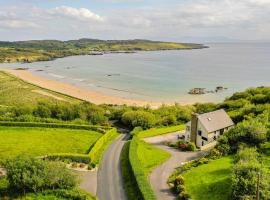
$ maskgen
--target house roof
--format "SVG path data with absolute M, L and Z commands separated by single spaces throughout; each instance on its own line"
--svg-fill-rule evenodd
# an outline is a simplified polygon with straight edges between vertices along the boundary
M 202 114 L 198 116 L 198 119 L 202 124 L 208 132 L 213 132 L 217 130 L 219 130 L 223 128 L 229 127 L 234 125 L 233 121 L 231 119 L 226 112 L 222 109 L 211 112 Z

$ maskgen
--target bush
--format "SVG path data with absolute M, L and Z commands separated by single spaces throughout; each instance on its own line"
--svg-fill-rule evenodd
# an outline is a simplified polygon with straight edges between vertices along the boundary
M 196 147 L 194 143 L 190 142 L 188 142 L 187 151 L 192 151 L 192 152 L 196 151 Z
M 213 159 L 214 159 L 214 160 L 219 158 L 222 157 L 222 153 L 217 149 L 215 148 L 211 150 L 210 151 L 208 155 L 208 158 Z
M 66 189 L 75 187 L 77 183 L 76 177 L 67 169 L 64 164 L 55 162 L 53 163 L 35 159 L 31 157 L 25 156 L 18 156 L 14 159 L 6 161 L 5 167 L 7 171 L 7 179 L 9 183 L 9 188 L 13 191 L 26 193 L 24 192 L 37 192 L 42 191 L 48 189 Z
M 83 191 L 75 189 L 69 190 L 60 189 L 56 190 L 48 190 L 41 193 L 44 195 L 53 195 L 59 198 L 61 198 L 71 200 L 94 200 L 95 198 L 89 194 Z
M 86 164 L 90 163 L 91 160 L 89 155 L 77 154 L 62 153 L 60 154 L 51 154 L 46 156 L 45 159 L 47 159 L 53 161 L 64 161 L 64 162 L 66 161 L 70 163 L 71 162 L 84 163 Z
M 187 200 L 191 199 L 191 195 L 185 192 L 181 192 L 178 197 L 179 200 Z
M 136 135 L 144 130 L 143 129 L 142 127 L 136 127 L 129 133 L 134 136 L 135 135 Z

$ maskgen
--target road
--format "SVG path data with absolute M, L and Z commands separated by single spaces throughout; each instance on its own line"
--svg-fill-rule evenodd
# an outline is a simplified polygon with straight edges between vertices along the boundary
M 99 167 L 97 181 L 98 185 L 97 186 L 97 197 L 101 200 L 127 200 L 125 193 L 123 184 L 122 179 L 120 164 L 120 157 L 121 151 L 123 147 L 127 140 L 128 136 L 123 134 L 110 145 L 107 149 L 103 155 L 101 163 Z

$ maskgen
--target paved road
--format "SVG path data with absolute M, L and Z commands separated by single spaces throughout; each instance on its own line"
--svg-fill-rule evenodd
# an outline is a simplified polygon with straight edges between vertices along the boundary
M 121 172 L 120 165 L 120 157 L 121 151 L 123 147 L 126 142 L 127 135 L 123 135 L 116 140 L 108 147 L 103 156 L 101 163 L 99 167 L 97 181 L 98 184 L 97 189 L 97 197 L 101 200 L 127 200 L 124 189 L 123 185 Z

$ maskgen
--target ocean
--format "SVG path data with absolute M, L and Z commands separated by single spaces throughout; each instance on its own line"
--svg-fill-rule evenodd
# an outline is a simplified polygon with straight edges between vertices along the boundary
M 90 56 L 74 56 L 57 59 L 52 61 L 29 63 L 10 63 L 0 64 L 0 68 L 12 68 L 25 67 L 35 74 L 51 79 L 71 84 L 75 86 L 97 91 L 103 94 L 130 99 L 163 102 L 195 103 L 196 102 L 220 102 L 235 92 L 244 90 L 250 87 L 265 86 L 270 86 L 270 43 L 212 43 L 207 45 L 211 48 L 191 50 L 177 50 L 163 51 L 141 52 L 129 54 L 120 53 L 116 54 L 109 54 Z M 214 90 L 218 86 L 222 86 L 229 89 L 223 91 L 199 95 L 193 95 L 187 94 L 189 90 L 196 87 L 205 88 L 210 91 Z

